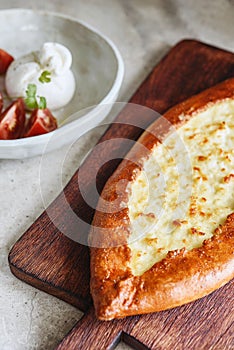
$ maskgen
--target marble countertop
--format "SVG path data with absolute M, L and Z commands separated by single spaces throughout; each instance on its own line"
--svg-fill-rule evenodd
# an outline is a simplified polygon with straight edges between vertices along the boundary
M 195 1 L 175 0 L 74 0 L 52 0 L 48 1 L 20 0 L 0 0 L 0 9 L 19 7 L 35 9 L 44 9 L 69 15 L 83 21 L 96 28 L 102 33 L 111 38 L 118 47 L 124 59 L 126 73 L 118 101 L 127 101 L 152 68 L 171 46 L 183 38 L 195 38 L 233 52 L 234 46 L 233 38 L 234 26 L 233 18 L 234 6 L 233 0 L 199 0 Z M 45 204 L 41 195 L 40 180 L 40 156 L 29 159 L 19 160 L 0 160 L 0 191 L 1 195 L 0 230 L 0 350 L 49 350 L 54 348 L 82 315 L 79 310 L 51 296 L 37 290 L 19 281 L 10 273 L 7 259 L 10 248 L 22 234 L 34 221 L 44 209 Z M 83 158 L 99 138 L 102 130 L 95 130 L 90 138 L 82 140 L 78 145 L 71 150 L 63 166 L 63 184 L 67 183 Z M 60 188 L 59 150 L 48 155 L 48 167 L 47 176 L 43 181 L 43 185 L 47 192 L 47 198 L 48 202 L 52 201 L 58 193 Z M 121 343 L 117 346 L 118 350 L 128 349 L 127 345 Z

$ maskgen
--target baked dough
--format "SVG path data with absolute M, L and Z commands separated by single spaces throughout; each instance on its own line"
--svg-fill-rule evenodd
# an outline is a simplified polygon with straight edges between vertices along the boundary
M 93 221 L 89 239 L 91 255 L 91 290 L 97 317 L 102 320 L 107 320 L 168 309 L 190 302 L 206 295 L 225 284 L 234 277 L 234 114 L 234 79 L 230 79 L 199 94 L 172 108 L 146 130 L 107 182 L 102 192 Z

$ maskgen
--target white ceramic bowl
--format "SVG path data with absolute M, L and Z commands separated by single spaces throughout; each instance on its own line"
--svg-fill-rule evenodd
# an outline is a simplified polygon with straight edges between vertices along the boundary
M 14 140 L 0 140 L 0 158 L 4 158 L 13 159 L 30 157 L 54 150 L 55 149 L 74 142 L 80 136 L 102 121 L 110 111 L 112 103 L 116 101 L 122 82 L 124 73 L 124 66 L 123 61 L 119 52 L 115 45 L 108 39 L 87 25 L 70 18 L 56 14 L 24 9 L 0 10 L 0 47 L 6 50 L 16 58 L 34 50 L 38 50 L 43 43 L 49 41 L 54 41 L 62 44 L 69 48 L 72 53 L 73 59 L 72 70 L 75 75 L 77 85 L 75 94 L 71 102 L 61 110 L 54 113 L 58 120 L 59 124 L 59 128 L 52 132 L 42 135 L 33 137 Z M 4 84 L 4 78 L 1 76 L 0 85 L 2 91 Z

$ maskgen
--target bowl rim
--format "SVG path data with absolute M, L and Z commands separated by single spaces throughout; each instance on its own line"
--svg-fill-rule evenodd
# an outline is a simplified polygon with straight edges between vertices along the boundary
M 112 40 L 95 28 L 84 21 L 75 18 L 69 15 L 63 14 L 58 12 L 35 9 L 16 7 L 17 8 L 3 9 L 0 10 L 0 14 L 3 13 L 25 12 L 33 14 L 38 14 L 44 16 L 51 16 L 67 20 L 71 22 L 75 22 L 79 24 L 95 34 L 96 34 L 109 45 L 113 52 L 117 62 L 117 68 L 115 78 L 113 83 L 109 91 L 104 97 L 97 105 L 83 108 L 91 110 L 89 112 L 78 119 L 70 122 L 66 123 L 60 127 L 48 133 L 31 137 L 8 140 L 0 140 L 0 150 L 7 148 L 19 147 L 31 145 L 45 144 L 55 133 L 65 132 L 69 130 L 71 126 L 77 123 L 83 125 L 90 122 L 100 106 L 110 103 L 121 87 L 124 76 L 124 62 L 119 50 Z M 83 110 L 79 110 L 68 117 L 68 119 L 75 115 Z

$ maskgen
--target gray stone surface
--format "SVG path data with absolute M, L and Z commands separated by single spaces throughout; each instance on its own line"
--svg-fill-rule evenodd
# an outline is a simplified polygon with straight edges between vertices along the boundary
M 62 169 L 60 165 L 60 152 L 56 151 L 49 155 L 44 166 L 48 166 L 48 176 L 43 178 L 43 185 L 40 181 L 40 157 L 22 160 L 0 160 L 0 192 L 1 196 L 0 227 L 0 350 L 48 350 L 53 349 L 80 317 L 82 313 L 73 307 L 55 298 L 26 285 L 11 275 L 8 266 L 7 258 L 10 247 L 32 223 L 44 209 L 45 204 L 53 200 L 61 188 L 61 177 L 63 185 L 68 181 L 84 156 L 95 143 L 103 130 L 96 129 L 89 137 L 85 137 L 69 151 Z M 182 38 L 196 38 L 220 47 L 233 51 L 233 43 L 234 24 L 233 20 L 234 4 L 233 0 L 199 0 L 195 1 L 175 0 L 90 0 L 86 1 L 74 0 L 52 0 L 48 1 L 18 0 L 0 0 L 0 9 L 18 7 L 38 8 L 70 15 L 91 25 L 111 38 L 120 49 L 125 63 L 126 73 L 120 96 L 118 101 L 126 101 L 134 91 L 153 66 L 167 50 L 171 46 Z M 117 346 L 118 350 L 129 349 L 126 345 L 121 343 Z

